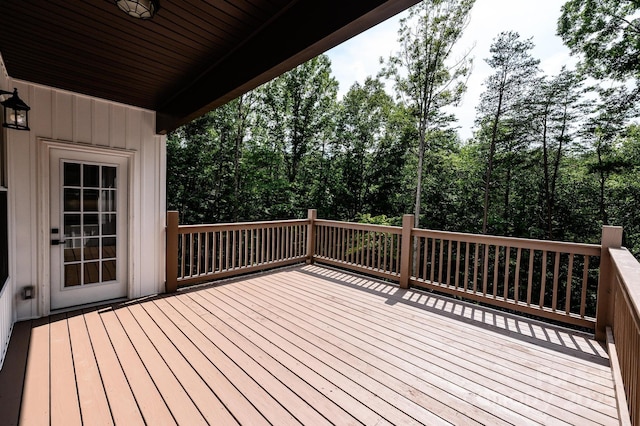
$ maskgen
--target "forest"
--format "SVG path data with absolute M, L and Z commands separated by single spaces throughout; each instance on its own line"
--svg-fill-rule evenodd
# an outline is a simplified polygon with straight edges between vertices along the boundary
M 308 208 L 316 208 L 320 218 L 398 225 L 404 213 L 416 214 L 416 226 L 431 229 L 545 239 L 599 243 L 602 224 L 624 226 L 624 245 L 640 258 L 640 126 L 637 119 L 640 88 L 640 6 L 632 0 L 594 2 L 587 0 L 567 0 L 557 26 L 558 35 L 580 60 L 576 69 L 563 68 L 557 75 L 544 75 L 532 53 L 535 41 L 513 31 L 496 34 L 489 52 L 472 52 L 490 65 L 493 73 L 486 81 L 476 113 L 474 136 L 464 141 L 457 135 L 456 118 L 447 109 L 461 100 L 472 65 L 470 54 L 453 59 L 450 53 L 464 31 L 475 0 L 426 0 L 411 8 L 398 33 L 401 50 L 380 62 L 380 73 L 352 86 L 340 100 L 329 57 L 322 55 L 172 132 L 167 139 L 167 208 L 179 211 L 181 224 L 305 218 Z

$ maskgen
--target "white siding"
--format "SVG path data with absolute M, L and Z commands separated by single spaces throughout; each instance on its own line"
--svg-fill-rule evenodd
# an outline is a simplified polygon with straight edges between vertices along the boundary
M 0 292 L 0 368 L 1 370 L 6 351 L 10 338 L 12 329 L 14 322 L 12 306 L 12 300 L 11 296 L 12 292 L 10 289 L 11 286 L 9 282 Z
M 13 288 L 11 271 L 8 279 L 4 286 L 0 291 L 0 368 L 1 368 L 9 341 L 15 317 L 13 302 Z M 9 79 L 5 70 L 3 61 L 0 55 L 0 88 L 7 91 L 11 90 L 9 83 Z M 8 238 L 11 245 L 13 232 L 10 226 Z M 6 135 L 6 131 L 0 127 L 0 131 Z M 13 258 L 10 252 L 9 263 Z
M 130 220 L 134 224 L 130 235 L 129 274 L 131 278 L 129 296 L 136 297 L 162 292 L 164 285 L 164 234 L 166 203 L 165 198 L 165 136 L 155 135 L 155 116 L 154 112 L 25 82 L 14 80 L 12 85 L 18 88 L 21 97 L 30 107 L 30 132 L 18 131 L 8 132 L 9 221 L 13 238 L 10 237 L 10 270 L 13 274 L 13 298 L 16 302 L 17 320 L 37 317 L 47 313 L 46 299 L 41 296 L 49 291 L 44 265 L 48 265 L 48 247 L 38 247 L 49 238 L 49 231 L 42 226 L 43 205 L 47 204 L 39 185 L 41 179 L 39 167 L 44 159 L 38 158 L 41 140 L 86 144 L 97 147 L 125 149 L 135 152 L 132 162 Z M 23 301 L 19 296 L 22 286 L 33 285 L 37 286 L 35 299 Z

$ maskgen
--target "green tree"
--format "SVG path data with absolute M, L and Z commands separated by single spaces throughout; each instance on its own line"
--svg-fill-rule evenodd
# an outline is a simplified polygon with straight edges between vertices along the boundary
M 391 97 L 385 92 L 383 83 L 379 80 L 368 77 L 363 84 L 355 83 L 340 102 L 336 132 L 336 140 L 334 146 L 333 167 L 340 179 L 334 189 L 337 215 L 350 219 L 355 218 L 357 214 L 370 213 L 370 206 L 365 204 L 370 198 L 370 192 L 372 188 L 372 176 L 379 164 L 374 161 L 382 140 L 387 137 L 390 121 L 394 106 Z
M 495 39 L 490 49 L 491 57 L 484 60 L 496 71 L 485 81 L 486 89 L 481 96 L 478 112 L 478 122 L 485 130 L 480 134 L 488 138 L 489 148 L 486 171 L 483 213 L 482 232 L 486 233 L 488 229 L 488 220 L 493 173 L 496 150 L 499 143 L 508 143 L 514 141 L 512 131 L 501 132 L 501 123 L 518 120 L 517 106 L 522 105 L 522 96 L 529 84 L 538 72 L 539 60 L 533 58 L 530 53 L 534 46 L 531 39 L 521 40 L 519 34 L 515 32 L 502 32 Z M 506 128 L 515 128 L 511 124 Z
M 529 110 L 525 118 L 531 125 L 531 144 L 539 148 L 541 152 L 542 172 L 542 200 L 541 212 L 544 217 L 545 237 L 552 240 L 554 233 L 554 224 L 558 183 L 561 170 L 560 166 L 567 150 L 571 149 L 571 145 L 574 140 L 576 131 L 581 120 L 581 116 L 585 113 L 584 104 L 581 100 L 584 92 L 581 87 L 582 81 L 577 75 L 575 71 L 570 71 L 563 67 L 558 75 L 550 78 L 546 76 L 536 81 L 526 103 Z
M 400 51 L 388 59 L 382 75 L 393 78 L 399 98 L 410 110 L 414 118 L 418 137 L 417 155 L 418 159 L 415 188 L 415 226 L 419 226 L 422 202 L 421 198 L 422 192 L 425 152 L 430 146 L 432 132 L 439 130 L 452 121 L 452 117 L 443 112 L 444 107 L 458 102 L 466 88 L 466 80 L 471 68 L 471 59 L 466 54 L 452 64 L 449 63 L 452 50 L 461 37 L 469 21 L 470 13 L 475 0 L 426 0 L 409 9 L 409 16 L 401 20 L 399 33 Z
M 277 216 L 291 217 L 307 207 L 309 193 L 311 184 L 316 181 L 318 176 L 327 173 L 321 169 L 317 170 L 314 166 L 326 166 L 324 161 L 314 161 L 326 151 L 322 148 L 330 138 L 334 117 L 338 84 L 335 78 L 331 76 L 331 65 L 327 55 L 320 55 L 275 79 L 258 89 L 260 107 L 256 109 L 257 115 L 257 128 L 253 134 L 254 143 L 262 149 L 270 148 L 272 152 L 271 156 L 275 162 L 269 165 L 273 179 L 282 180 L 281 171 L 289 185 L 284 191 L 288 196 L 289 200 L 284 200 L 280 197 L 283 188 L 279 185 L 270 189 L 280 191 L 279 197 L 282 202 L 277 210 Z
M 581 68 L 584 72 L 598 79 L 607 78 L 622 80 L 633 78 L 640 81 L 640 19 L 638 15 L 640 4 L 637 0 L 570 0 L 563 5 L 561 16 L 558 21 L 558 33 L 574 54 L 579 54 L 583 56 Z

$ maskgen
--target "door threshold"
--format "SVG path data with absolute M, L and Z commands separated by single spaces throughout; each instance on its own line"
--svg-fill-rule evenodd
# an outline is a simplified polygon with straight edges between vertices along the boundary
M 51 310 L 49 315 L 53 315 L 86 309 L 103 306 L 109 305 L 122 302 L 129 300 L 129 299 L 125 297 L 110 299 L 97 302 L 90 303 L 78 305 Z

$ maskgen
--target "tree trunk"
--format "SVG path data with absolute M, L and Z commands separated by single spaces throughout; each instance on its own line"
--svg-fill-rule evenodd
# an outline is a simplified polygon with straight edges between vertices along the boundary
M 508 223 L 510 219 L 509 209 L 510 199 L 510 186 L 512 170 L 511 161 L 509 161 L 507 166 L 506 177 L 506 185 L 504 198 L 503 213 L 503 219 L 504 227 L 502 233 L 505 235 L 510 235 L 507 231 L 509 227 Z
M 548 152 L 547 135 L 547 120 L 549 107 L 548 103 L 545 108 L 543 119 L 543 133 L 542 137 L 543 151 L 543 163 L 544 185 L 544 195 L 546 211 L 546 218 L 547 238 L 551 240 L 552 232 L 552 209 L 550 197 L 550 189 L 549 166 Z
M 608 225 L 608 217 L 605 204 L 605 188 L 607 176 L 604 167 L 601 149 L 601 145 L 602 144 L 598 143 L 597 148 L 597 152 L 599 167 L 600 182 L 599 195 L 599 207 L 600 215 L 603 225 Z
M 238 99 L 237 114 L 236 118 L 237 122 L 235 142 L 234 165 L 234 198 L 233 211 L 234 223 L 239 221 L 238 215 L 239 205 L 239 197 L 240 178 L 239 165 L 241 154 L 241 147 L 244 131 L 244 127 L 243 102 L 244 96 L 240 96 Z
M 504 78 L 503 80 L 503 84 L 500 91 L 498 105 L 492 127 L 492 135 L 486 175 L 485 189 L 484 198 L 483 219 L 482 234 L 487 234 L 488 220 L 489 197 L 490 189 L 490 183 L 493 170 L 493 163 L 496 147 L 497 132 L 499 121 L 501 114 L 502 104 L 504 92 Z

